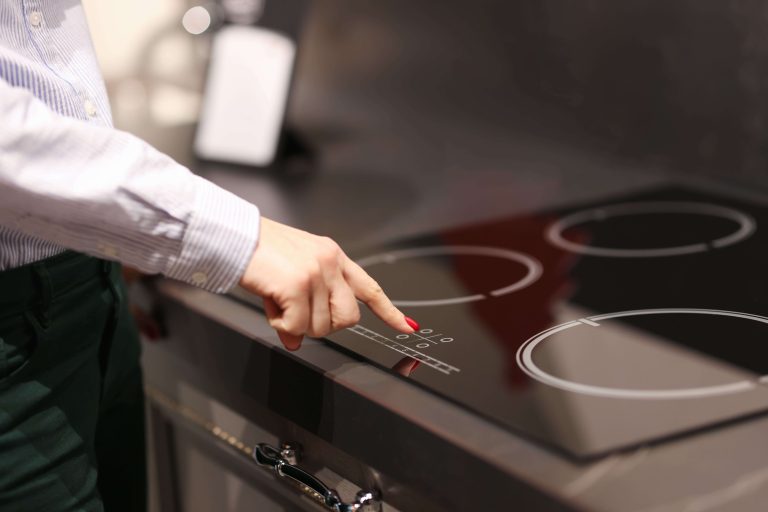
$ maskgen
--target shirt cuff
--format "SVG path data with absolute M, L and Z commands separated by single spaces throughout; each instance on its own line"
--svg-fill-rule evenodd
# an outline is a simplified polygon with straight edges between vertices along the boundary
M 191 220 L 186 228 L 180 255 L 171 261 L 165 275 L 216 293 L 226 293 L 238 283 L 252 257 L 259 237 L 260 213 L 256 206 L 204 179 L 194 176 L 197 181 L 195 204 Z

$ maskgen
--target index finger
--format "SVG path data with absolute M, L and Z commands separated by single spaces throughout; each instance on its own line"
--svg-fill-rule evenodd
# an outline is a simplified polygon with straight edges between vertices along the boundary
M 405 315 L 393 305 L 378 283 L 357 264 L 346 256 L 344 256 L 343 269 L 343 275 L 357 298 L 367 305 L 369 309 L 391 327 L 405 333 L 412 333 L 415 329 L 408 322 Z

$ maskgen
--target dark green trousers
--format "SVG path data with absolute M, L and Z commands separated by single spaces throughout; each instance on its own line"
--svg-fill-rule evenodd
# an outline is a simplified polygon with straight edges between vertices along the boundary
M 137 331 L 128 312 L 119 265 L 73 253 L 66 253 L 41 262 L 0 273 L 0 511 L 62 512 L 67 511 L 144 511 L 146 499 L 143 395 Z

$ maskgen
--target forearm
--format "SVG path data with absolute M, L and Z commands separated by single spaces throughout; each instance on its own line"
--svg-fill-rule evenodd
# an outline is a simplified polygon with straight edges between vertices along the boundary
M 259 215 L 256 207 L 194 175 L 188 170 L 129 134 L 57 116 L 23 89 L 14 88 L 0 82 L 0 224 L 79 251 L 121 261 L 149 273 L 160 273 L 216 291 L 224 291 L 237 282 L 253 251 L 258 237 Z

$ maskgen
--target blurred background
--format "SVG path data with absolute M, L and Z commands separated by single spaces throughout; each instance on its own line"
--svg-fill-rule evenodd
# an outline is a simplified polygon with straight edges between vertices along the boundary
M 424 173 L 453 166 L 482 165 L 483 153 L 503 150 L 510 137 L 538 139 L 613 155 L 680 172 L 750 178 L 763 176 L 766 165 L 767 64 L 768 38 L 764 29 L 768 8 L 762 1 L 676 2 L 633 0 L 619 3 L 608 1 L 527 0 L 518 2 L 441 0 L 391 1 L 316 0 L 311 2 L 267 2 L 265 10 L 301 24 L 292 36 L 298 40 L 298 62 L 288 120 L 306 133 L 322 140 L 361 136 L 361 132 L 405 130 L 398 151 L 417 158 L 427 153 Z M 116 124 L 129 128 L 142 125 L 159 145 L 170 135 L 153 134 L 148 122 L 167 129 L 193 124 L 198 116 L 211 27 L 196 37 L 183 28 L 182 17 L 196 3 L 179 0 L 116 0 L 108 3 L 86 0 L 93 36 L 112 99 Z M 215 4 L 203 6 L 214 12 Z

